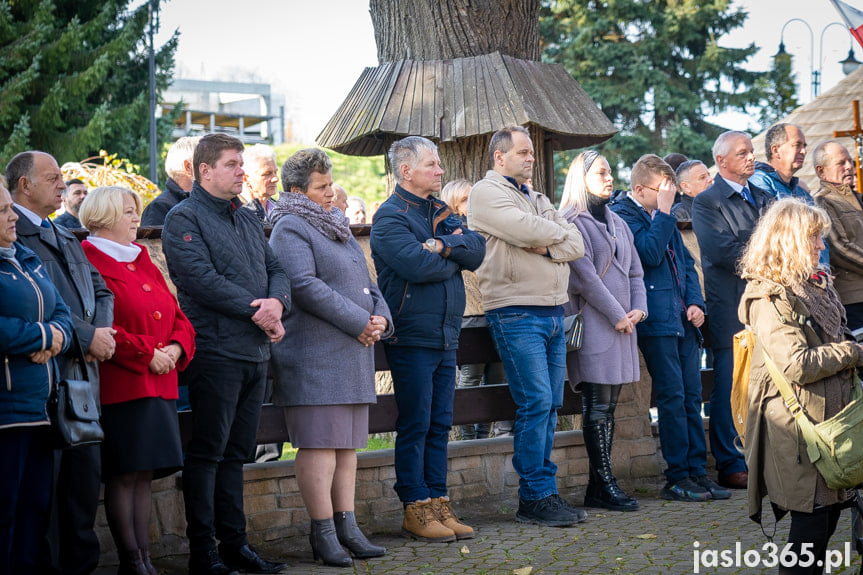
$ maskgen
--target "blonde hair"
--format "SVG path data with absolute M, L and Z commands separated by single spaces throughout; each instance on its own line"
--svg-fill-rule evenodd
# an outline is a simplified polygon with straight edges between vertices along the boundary
M 457 179 L 447 183 L 440 192 L 440 199 L 452 209 L 458 204 L 460 199 L 467 196 L 472 188 L 472 184 L 467 179 Z
M 127 188 L 119 186 L 100 186 L 90 191 L 84 200 L 79 210 L 79 219 L 82 225 L 91 232 L 98 230 L 111 228 L 123 217 L 123 196 L 128 195 L 134 199 L 138 216 L 142 214 L 142 202 L 138 194 Z
M 587 150 L 578 155 L 572 162 L 568 170 L 564 185 L 562 198 L 558 209 L 561 213 L 569 208 L 574 208 L 578 213 L 587 210 L 589 193 L 585 179 L 586 174 L 593 165 L 600 160 L 608 161 L 594 150 Z M 589 161 L 587 168 L 585 166 L 586 157 L 593 157 Z
M 804 281 L 820 266 L 813 265 L 811 239 L 815 236 L 825 236 L 830 228 L 829 214 L 821 208 L 809 205 L 798 199 L 789 197 L 775 201 L 760 219 L 748 242 L 738 266 L 740 275 L 747 279 L 755 277 L 767 279 L 788 286 Z

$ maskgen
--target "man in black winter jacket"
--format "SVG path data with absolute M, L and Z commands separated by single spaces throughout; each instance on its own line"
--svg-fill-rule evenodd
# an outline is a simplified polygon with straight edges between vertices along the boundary
M 196 329 L 196 355 L 186 371 L 193 417 L 192 435 L 187 448 L 183 474 L 183 484 L 190 551 L 189 574 L 225 575 L 237 570 L 253 573 L 277 573 L 286 565 L 262 559 L 248 544 L 243 503 L 243 464 L 252 460 L 265 386 L 266 368 L 272 344 L 281 340 L 285 332 L 280 318 L 290 309 L 290 285 L 286 274 L 268 244 L 261 225 L 252 212 L 243 208 L 239 196 L 243 183 L 242 141 L 223 134 L 210 134 L 202 138 L 194 152 L 194 182 L 189 199 L 175 206 L 166 218 L 162 239 L 170 275 L 177 288 L 179 304 Z M 215 537 L 221 540 L 217 551 Z

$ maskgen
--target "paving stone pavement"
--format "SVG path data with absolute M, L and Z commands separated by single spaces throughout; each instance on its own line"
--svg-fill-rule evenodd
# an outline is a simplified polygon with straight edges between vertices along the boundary
M 454 505 L 462 520 L 477 529 L 477 538 L 448 544 L 419 543 L 399 536 L 400 516 L 377 517 L 371 530 L 373 542 L 388 547 L 386 557 L 364 561 L 355 560 L 353 568 L 336 568 L 315 564 L 306 538 L 292 538 L 267 547 L 267 557 L 279 557 L 290 565 L 283 573 L 330 575 L 355 573 L 381 575 L 399 574 L 434 575 L 465 574 L 485 575 L 620 574 L 672 575 L 690 573 L 743 574 L 776 573 L 776 567 L 768 568 L 758 559 L 768 560 L 767 552 L 754 553 L 767 542 L 758 525 L 747 519 L 745 491 L 734 491 L 731 500 L 702 503 L 667 502 L 659 498 L 660 483 L 654 481 L 622 485 L 640 499 L 640 511 L 625 513 L 588 508 L 588 520 L 570 528 L 554 528 L 518 523 L 513 519 L 517 503 L 514 493 L 510 499 L 487 500 L 466 505 Z M 848 558 L 835 556 L 844 565 L 831 569 L 831 573 L 857 573 L 861 562 L 850 541 L 851 526 L 850 511 L 845 511 L 830 544 L 830 549 L 843 552 L 847 541 L 851 552 Z M 185 574 L 186 556 L 156 560 L 159 572 L 165 575 Z M 774 540 L 781 549 L 785 542 L 790 519 L 786 517 L 779 523 Z M 116 569 L 101 568 L 96 575 L 112 575 Z M 728 566 L 722 566 L 723 557 L 713 553 L 728 552 Z M 734 553 L 740 543 L 741 560 L 735 564 Z M 704 561 L 695 569 L 696 550 Z M 768 531 L 772 528 L 772 514 L 765 508 L 770 520 Z M 576 496 L 569 496 L 570 502 L 580 501 Z

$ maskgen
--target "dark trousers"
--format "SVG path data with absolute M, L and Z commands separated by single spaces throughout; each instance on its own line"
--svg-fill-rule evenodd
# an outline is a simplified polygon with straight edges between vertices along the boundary
M 46 526 L 49 511 L 54 451 L 50 447 L 48 426 L 11 428 L 0 431 L 0 451 L 2 458 L 0 469 L 0 575 L 29 575 L 35 572 L 35 565 Z
M 237 547 L 247 544 L 246 523 L 243 507 L 243 464 L 253 460 L 255 440 L 265 388 L 266 362 L 248 362 L 216 356 L 197 355 L 186 370 L 192 414 L 192 435 L 187 447 L 183 475 L 183 485 L 190 552 L 196 556 L 216 548 L 215 537 L 226 547 Z
M 802 554 L 802 544 L 807 543 L 807 551 L 811 552 L 814 559 L 809 567 L 784 567 L 780 565 L 778 572 L 781 575 L 819 575 L 824 572 L 825 554 L 829 540 L 836 528 L 842 510 L 843 504 L 837 504 L 827 507 L 817 508 L 810 513 L 791 511 L 791 523 L 788 541 L 797 557 L 802 560 L 809 559 Z M 821 566 L 817 565 L 821 561 Z
M 709 434 L 711 451 L 716 461 L 716 468 L 720 476 L 726 476 L 737 472 L 746 471 L 746 466 L 744 456 L 735 446 L 735 440 L 737 433 L 734 427 L 730 404 L 733 366 L 733 348 L 714 348 L 714 383 L 710 399 L 710 423 Z
M 83 575 L 91 573 L 97 568 L 100 557 L 99 541 L 94 529 L 101 485 L 101 447 L 96 444 L 54 451 L 54 474 L 51 509 L 45 549 L 39 554 L 37 571 L 41 574 Z
M 706 442 L 701 414 L 702 396 L 700 365 L 701 353 L 696 330 L 690 322 L 685 322 L 684 336 L 638 336 L 638 344 L 646 363 L 656 394 L 660 440 L 663 457 L 667 465 L 665 472 L 666 480 L 671 484 L 690 476 L 697 477 L 705 475 L 707 453 Z
M 456 352 L 384 344 L 384 348 L 393 378 L 394 392 L 398 413 L 396 424 L 397 433 L 394 454 L 396 481 L 394 488 L 402 502 L 412 502 L 447 495 L 447 449 L 450 429 L 452 424 L 456 366 Z

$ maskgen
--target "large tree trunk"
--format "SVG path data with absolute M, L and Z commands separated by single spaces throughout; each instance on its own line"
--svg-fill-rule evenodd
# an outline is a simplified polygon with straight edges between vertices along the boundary
M 408 59 L 415 60 L 441 60 L 484 55 L 497 51 L 517 58 L 536 61 L 540 59 L 539 0 L 370 0 L 370 10 L 375 32 L 379 63 Z
M 540 57 L 539 28 L 539 0 L 370 0 L 370 8 L 380 63 L 402 60 L 440 60 L 479 56 L 497 51 L 520 59 L 538 61 Z M 476 183 L 490 167 L 488 149 L 491 133 L 476 137 L 439 143 L 439 153 L 445 173 L 444 182 L 463 177 Z M 536 156 L 533 183 L 536 189 L 550 194 L 552 186 L 546 191 L 547 158 L 551 157 L 541 130 L 530 125 Z M 388 180 L 388 192 L 392 192 L 394 185 L 391 176 Z

